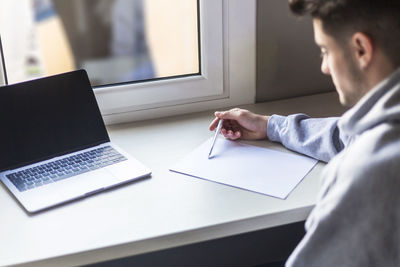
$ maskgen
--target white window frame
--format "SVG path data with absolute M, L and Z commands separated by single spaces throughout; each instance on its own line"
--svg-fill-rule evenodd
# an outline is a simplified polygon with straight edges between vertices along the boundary
M 256 0 L 200 0 L 201 58 L 201 75 L 197 75 L 179 78 L 104 87 L 94 89 L 95 94 L 102 114 L 107 125 L 112 124 L 156 118 L 201 111 L 217 109 L 246 104 L 255 103 L 255 69 L 256 63 L 255 59 L 256 33 Z
M 94 90 L 103 116 L 107 125 L 111 124 L 150 119 L 201 111 L 218 109 L 247 104 L 254 103 L 256 94 L 255 75 L 256 62 L 255 58 L 256 36 L 256 0 L 200 0 L 201 56 L 201 75 L 188 77 L 116 86 L 111 86 L 107 88 L 98 88 Z

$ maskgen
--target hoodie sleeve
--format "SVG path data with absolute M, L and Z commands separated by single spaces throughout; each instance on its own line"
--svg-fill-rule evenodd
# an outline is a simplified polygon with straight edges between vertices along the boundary
M 282 143 L 287 148 L 295 151 L 304 154 L 322 161 L 327 162 L 344 148 L 345 138 L 341 138 L 339 129 L 337 125 L 339 118 L 334 117 L 328 118 L 311 118 L 304 114 L 295 114 L 295 115 L 286 116 L 272 115 L 268 121 L 267 130 L 268 138 L 272 141 Z

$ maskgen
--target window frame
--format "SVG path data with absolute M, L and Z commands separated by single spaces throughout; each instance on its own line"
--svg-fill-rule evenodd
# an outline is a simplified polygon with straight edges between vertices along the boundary
M 156 118 L 201 111 L 217 109 L 246 104 L 255 103 L 255 76 L 256 0 L 199 0 L 200 10 L 200 23 L 201 75 L 196 75 L 118 85 L 105 86 L 93 89 L 106 125 Z
M 131 88 L 94 89 L 104 119 L 107 125 L 128 122 L 151 119 L 202 111 L 218 109 L 241 105 L 254 103 L 256 94 L 255 70 L 256 66 L 256 0 L 200 0 L 201 56 L 201 75 L 195 76 L 162 80 L 133 84 Z M 178 98 L 165 100 L 157 102 L 153 99 L 161 99 L 159 92 L 172 87 L 180 87 L 182 92 L 191 88 L 202 89 L 204 94 L 177 95 Z M 136 102 L 128 107 L 124 107 L 124 103 L 129 100 L 120 93 L 125 91 L 131 93 Z M 150 100 L 147 104 L 143 99 Z M 146 96 L 146 92 L 153 92 Z M 123 103 L 119 107 L 118 103 Z

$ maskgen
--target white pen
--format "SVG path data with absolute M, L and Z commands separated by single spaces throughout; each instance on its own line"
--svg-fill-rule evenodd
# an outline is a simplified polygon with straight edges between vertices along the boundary
M 223 121 L 224 120 L 220 119 L 217 126 L 213 140 L 211 148 L 209 152 L 208 159 L 212 158 L 211 157 L 212 152 L 216 141 L 219 134 L 222 128 L 223 122 Z

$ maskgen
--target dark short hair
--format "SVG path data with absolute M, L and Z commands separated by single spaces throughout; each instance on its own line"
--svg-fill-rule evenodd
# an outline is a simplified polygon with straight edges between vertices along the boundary
M 400 66 L 400 0 L 289 0 L 289 7 L 294 14 L 301 16 L 308 15 L 321 20 L 324 31 L 339 41 L 343 40 L 347 33 L 362 32 L 369 36 L 384 52 L 395 66 Z

